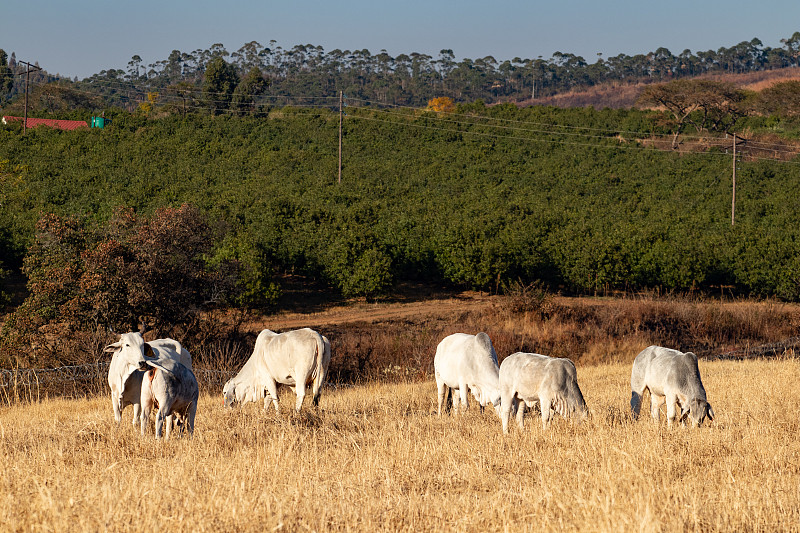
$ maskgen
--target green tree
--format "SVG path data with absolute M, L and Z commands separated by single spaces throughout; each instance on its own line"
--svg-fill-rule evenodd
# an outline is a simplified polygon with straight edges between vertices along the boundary
M 6 53 L 3 49 L 0 49 L 0 101 L 2 101 L 10 92 L 13 86 L 13 74 L 8 64 L 8 57 Z
M 226 62 L 221 55 L 215 55 L 209 62 L 206 68 L 202 91 L 207 105 L 213 114 L 220 114 L 229 108 L 233 93 L 239 82 L 239 78 L 233 65 Z
M 258 67 L 253 67 L 237 86 L 233 93 L 231 103 L 234 110 L 240 115 L 251 114 L 255 113 L 254 101 L 256 96 L 262 94 L 268 85 L 261 71 Z

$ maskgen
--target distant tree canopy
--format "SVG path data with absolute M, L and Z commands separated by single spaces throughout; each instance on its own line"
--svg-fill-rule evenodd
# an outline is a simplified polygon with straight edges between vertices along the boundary
M 373 102 L 424 107 L 431 98 L 448 97 L 460 103 L 481 100 L 487 102 L 524 101 L 608 82 L 664 82 L 712 73 L 741 73 L 800 66 L 800 31 L 791 36 L 781 40 L 782 47 L 767 47 L 757 37 L 730 47 L 694 52 L 687 49 L 676 55 L 664 47 L 648 53 L 600 57 L 593 64 L 580 56 L 556 50 L 550 58 L 516 58 L 500 60 L 490 56 L 457 61 L 453 49 L 442 49 L 437 57 L 421 53 L 404 53 L 393 57 L 384 51 L 374 54 L 367 50 L 325 50 L 320 46 L 304 44 L 285 49 L 272 40 L 266 46 L 252 40 L 230 54 L 221 43 L 190 52 L 172 51 L 166 59 L 146 64 L 139 55 L 133 55 L 125 70 L 113 68 L 101 71 L 77 84 L 80 89 L 106 98 L 106 106 L 118 106 L 132 111 L 148 92 L 162 92 L 183 82 L 204 91 L 206 104 L 216 113 L 229 107 L 237 85 L 243 83 L 235 110 L 252 105 L 246 97 L 261 94 L 268 97 L 291 95 L 297 101 L 283 100 L 280 106 L 316 98 L 315 104 L 332 106 L 332 100 L 342 90 L 348 97 Z M 39 72 L 31 77 L 33 85 L 56 79 L 45 72 Z M 22 92 L 18 75 L 10 95 Z M 12 67 L 13 74 L 19 74 L 20 67 Z
M 13 73 L 8 65 L 8 57 L 4 49 L 0 49 L 0 102 L 2 102 L 10 93 L 13 86 Z

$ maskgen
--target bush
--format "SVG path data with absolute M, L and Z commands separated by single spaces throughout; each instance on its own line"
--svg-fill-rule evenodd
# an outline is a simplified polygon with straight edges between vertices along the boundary
M 131 209 L 119 208 L 107 225 L 92 225 L 82 218 L 46 215 L 38 222 L 35 240 L 24 260 L 23 272 L 28 276 L 30 296 L 9 318 L 3 328 L 0 346 L 14 354 L 18 362 L 27 358 L 30 347 L 40 346 L 57 359 L 58 344 L 75 332 L 113 329 L 119 331 L 135 330 L 142 322 L 163 334 L 183 338 L 197 328 L 203 312 L 236 299 L 239 264 L 235 261 L 219 261 L 213 267 L 207 260 L 216 239 L 204 217 L 191 205 L 158 209 L 151 218 L 137 217 Z M 54 342 L 42 346 L 41 339 L 45 330 Z

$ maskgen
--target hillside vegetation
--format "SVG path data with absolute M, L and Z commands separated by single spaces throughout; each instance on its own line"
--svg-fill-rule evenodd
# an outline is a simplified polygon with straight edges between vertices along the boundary
M 0 174 L 4 209 L 0 218 L 0 243 L 8 262 L 17 264 L 33 240 L 35 219 L 47 212 L 105 223 L 120 205 L 148 215 L 163 206 L 195 205 L 220 231 L 219 252 L 241 256 L 251 249 L 262 272 L 274 268 L 324 278 L 346 295 L 379 293 L 394 279 L 442 280 L 468 287 L 494 289 L 512 279 L 541 280 L 554 287 L 581 292 L 615 288 L 659 287 L 676 290 L 726 285 L 748 293 L 794 299 L 800 296 L 796 259 L 798 166 L 765 161 L 740 163 L 736 226 L 731 227 L 731 159 L 720 150 L 682 156 L 644 148 L 655 124 L 641 111 L 461 106 L 462 114 L 452 118 L 426 113 L 352 111 L 345 124 L 343 181 L 337 184 L 337 114 L 285 107 L 262 119 L 197 116 L 151 120 L 120 114 L 110 130 L 72 133 L 40 129 L 23 136 L 10 129 L 0 130 Z
M 77 329 L 134 328 L 141 319 L 153 326 L 198 331 L 204 311 L 228 308 L 275 308 L 285 275 L 302 275 L 345 297 L 380 296 L 405 281 L 505 292 L 515 283 L 571 294 L 648 290 L 740 295 L 800 299 L 800 228 L 795 217 L 800 199 L 800 168 L 790 161 L 765 159 L 756 151 L 739 163 L 735 226 L 731 224 L 731 161 L 724 136 L 685 139 L 687 144 L 671 151 L 671 125 L 660 125 L 663 113 L 635 110 L 487 107 L 478 103 L 458 106 L 453 114 L 403 109 L 379 111 L 351 106 L 343 127 L 343 178 L 338 184 L 338 114 L 318 109 L 281 107 L 260 118 L 200 115 L 151 117 L 117 111 L 110 129 L 75 132 L 0 128 L 0 246 L 5 267 L 20 267 L 28 280 L 29 297 L 3 327 L 3 346 L 18 345 L 18 356 L 26 358 L 47 324 L 52 337 Z M 755 137 L 769 131 L 787 138 L 796 134 L 794 120 L 776 116 L 747 116 L 741 123 Z

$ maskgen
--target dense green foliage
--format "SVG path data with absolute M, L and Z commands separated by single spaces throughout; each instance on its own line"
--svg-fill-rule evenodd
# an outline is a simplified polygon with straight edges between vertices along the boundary
M 731 227 L 730 157 L 718 152 L 679 155 L 647 148 L 634 141 L 654 131 L 651 115 L 640 111 L 464 106 L 450 119 L 431 113 L 353 111 L 345 120 L 343 181 L 337 185 L 338 115 L 325 110 L 279 109 L 260 119 L 219 116 L 172 117 L 155 120 L 119 112 L 110 129 L 73 132 L 36 129 L 23 136 L 14 128 L 0 129 L 0 161 L 7 160 L 1 175 L 0 247 L 8 265 L 18 264 L 33 239 L 35 222 L 42 214 L 79 215 L 104 224 L 120 205 L 146 216 L 161 207 L 191 204 L 225 232 L 214 243 L 209 262 L 237 259 L 250 268 L 243 282 L 253 298 L 275 293 L 270 277 L 276 269 L 323 279 L 346 296 L 379 294 L 397 280 L 421 279 L 494 290 L 514 280 L 539 280 L 566 291 L 589 292 L 603 289 L 657 287 L 672 290 L 729 286 L 746 293 L 800 299 L 800 227 L 795 216 L 800 202 L 800 166 L 775 162 L 740 163 L 736 225 Z

